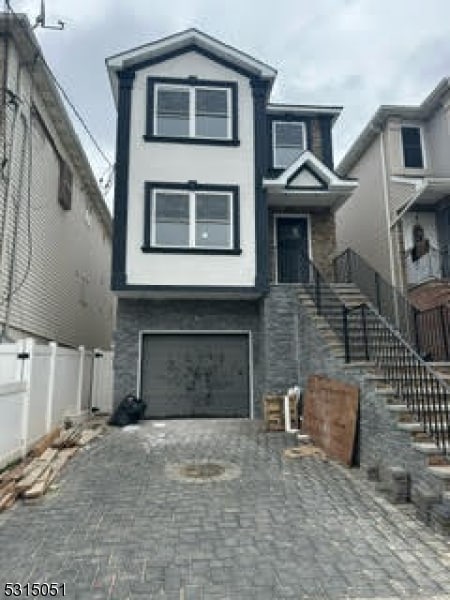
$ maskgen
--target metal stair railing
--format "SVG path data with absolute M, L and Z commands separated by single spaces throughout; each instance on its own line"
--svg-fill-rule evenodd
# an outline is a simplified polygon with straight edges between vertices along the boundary
M 450 442 L 450 388 L 444 379 L 425 362 L 412 346 L 407 343 L 396 329 L 369 305 L 365 303 L 348 311 L 359 316 L 359 327 L 353 332 L 348 332 L 348 341 L 346 345 L 348 351 L 347 362 L 352 362 L 354 353 L 357 358 L 361 353 L 360 346 L 363 345 L 366 358 L 376 364 L 383 372 L 384 381 L 390 385 L 405 403 L 410 412 L 414 414 L 425 430 L 434 440 L 436 444 L 444 454 L 448 454 Z
M 428 365 L 415 350 L 390 323 L 369 304 L 363 303 L 355 307 L 347 307 L 309 258 L 305 257 L 309 264 L 309 279 L 305 287 L 314 302 L 318 314 L 323 317 L 343 344 L 346 363 L 363 359 L 374 362 L 383 372 L 384 381 L 390 385 L 405 403 L 408 409 L 418 420 L 444 454 L 448 453 L 450 442 L 450 389 L 445 380 Z
M 353 283 L 357 286 L 383 318 L 399 331 L 401 335 L 422 357 L 432 360 L 450 360 L 449 336 L 448 325 L 449 321 L 448 311 L 437 307 L 428 311 L 426 315 L 415 307 L 400 291 L 390 284 L 358 254 L 349 247 L 333 260 L 334 278 L 337 283 Z M 434 327 L 430 331 L 430 325 Z

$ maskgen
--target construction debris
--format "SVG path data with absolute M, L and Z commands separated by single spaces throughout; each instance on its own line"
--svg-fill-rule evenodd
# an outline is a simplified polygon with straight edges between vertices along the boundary
M 320 448 L 312 444 L 306 444 L 296 447 L 288 448 L 284 450 L 284 458 L 296 458 L 315 457 L 320 459 L 326 462 L 328 460 L 326 455 L 324 451 Z
M 0 473 L 0 512 L 11 507 L 19 497 L 27 500 L 38 498 L 45 494 L 54 480 L 59 474 L 67 462 L 78 450 L 88 444 L 105 430 L 105 419 L 96 419 L 80 424 L 65 430 L 58 428 L 49 433 L 36 443 L 22 462 Z

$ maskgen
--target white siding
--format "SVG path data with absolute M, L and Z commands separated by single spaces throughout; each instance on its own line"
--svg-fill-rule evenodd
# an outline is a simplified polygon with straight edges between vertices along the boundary
M 373 142 L 347 176 L 358 180 L 359 186 L 352 195 L 338 211 L 336 216 L 337 242 L 338 252 L 350 247 L 357 252 L 388 281 L 391 281 L 389 247 L 388 235 L 389 235 L 383 188 L 383 176 L 380 147 L 380 139 L 378 135 Z
M 255 284 L 255 220 L 253 125 L 253 99 L 248 79 L 194 52 L 189 52 L 178 57 L 137 72 L 134 84 L 132 97 L 128 210 L 127 252 L 126 271 L 128 284 L 172 285 L 251 286 Z M 195 179 L 200 184 L 238 185 L 240 189 L 240 234 L 242 254 L 238 256 L 223 256 L 176 254 L 144 254 L 141 250 L 144 226 L 144 181 L 184 182 Z M 159 76 L 184 78 L 194 74 L 200 79 L 234 81 L 238 83 L 239 138 L 240 146 L 234 147 L 165 143 L 147 143 L 143 139 L 146 127 L 146 82 L 148 76 Z
M 70 346 L 109 347 L 112 333 L 114 300 L 109 291 L 111 240 L 106 228 L 95 209 L 79 175 L 52 123 L 44 102 L 35 85 L 32 98 L 45 122 L 61 155 L 73 171 L 72 209 L 64 212 L 57 200 L 58 191 L 59 166 L 56 154 L 42 130 L 33 118 L 31 153 L 32 170 L 29 207 L 27 193 L 28 181 L 30 114 L 30 76 L 25 67 L 21 71 L 21 85 L 17 87 L 17 54 L 11 45 L 9 52 L 8 87 L 21 97 L 20 110 L 22 114 L 17 120 L 16 141 L 12 149 L 11 190 L 5 233 L 5 253 L 2 259 L 2 301 L 0 307 L 0 324 L 5 322 L 8 278 L 13 264 L 13 288 L 21 287 L 13 296 L 10 305 L 10 335 L 15 338 L 25 334 L 46 340 L 54 340 Z M 21 166 L 20 135 L 21 118 L 25 120 L 26 151 L 22 190 L 20 195 Z M 7 144 L 12 139 L 13 108 L 8 108 Z M 14 196 L 18 201 L 17 236 L 14 231 Z M 29 273 L 21 288 L 30 255 L 31 260 Z M 91 210 L 90 227 L 85 218 L 86 209 Z M 31 232 L 31 246 L 28 230 L 30 226 Z M 6 196 L 2 192 L 2 205 Z
M 443 99 L 442 104 L 425 125 L 426 137 L 428 141 L 427 150 L 432 171 L 432 175 L 436 177 L 450 177 L 450 93 Z
M 403 208 L 414 196 L 416 193 L 416 188 L 414 184 L 405 182 L 393 181 L 389 181 L 389 193 L 390 203 L 391 219 L 395 220 L 399 210 Z

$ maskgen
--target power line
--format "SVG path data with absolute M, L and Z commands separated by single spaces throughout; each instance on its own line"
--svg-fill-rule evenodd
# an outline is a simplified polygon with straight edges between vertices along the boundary
M 48 74 L 57 87 L 64 99 L 72 110 L 96 149 L 108 165 L 109 167 L 113 167 L 113 163 L 102 149 L 82 116 L 55 75 L 46 61 L 40 49 L 37 56 L 40 59 Z M 14 10 L 11 5 L 10 0 L 5 0 L 8 9 L 28 36 L 29 32 L 27 27 Z

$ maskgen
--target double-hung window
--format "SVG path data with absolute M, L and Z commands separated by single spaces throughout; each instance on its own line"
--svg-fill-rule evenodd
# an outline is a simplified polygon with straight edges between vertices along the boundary
M 231 250 L 235 247 L 233 215 L 234 194 L 230 191 L 184 190 L 159 189 L 155 188 L 151 192 L 150 201 L 150 248 L 156 248 Z
M 304 122 L 292 122 L 274 121 L 272 125 L 273 155 L 273 164 L 274 168 L 287 168 L 294 162 L 307 147 L 306 138 L 306 127 Z
M 232 126 L 232 87 L 201 86 L 177 84 L 156 83 L 154 89 L 153 135 L 157 137 L 163 137 L 223 140 L 231 140 L 233 135 Z
M 402 126 L 401 131 L 403 151 L 403 163 L 405 168 L 417 168 L 422 169 L 424 165 L 422 142 L 421 128 L 417 126 Z

